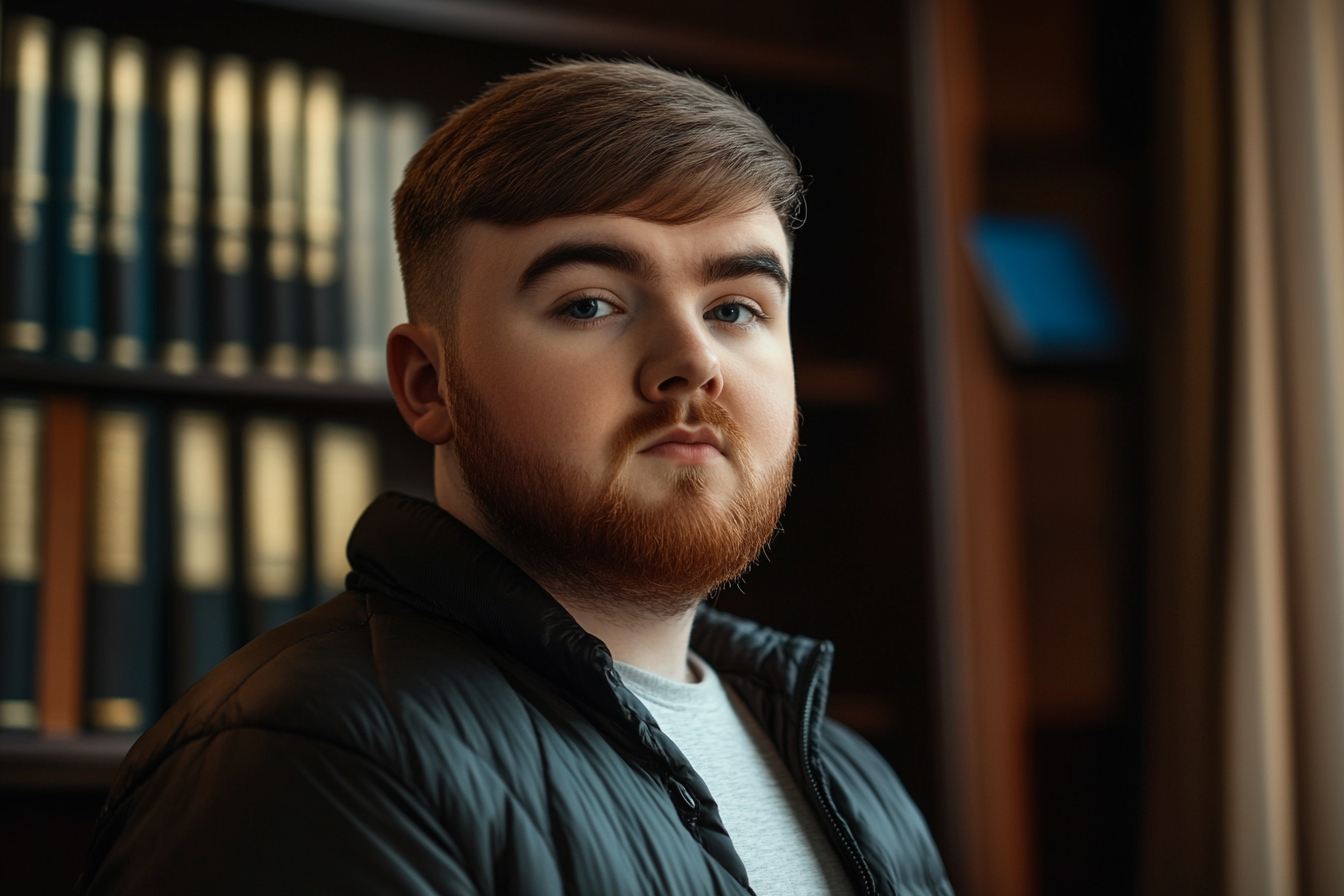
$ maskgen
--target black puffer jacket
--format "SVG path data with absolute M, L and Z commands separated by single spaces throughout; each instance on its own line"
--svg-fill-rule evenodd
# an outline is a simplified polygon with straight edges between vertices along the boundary
M 551 596 L 462 524 L 429 502 L 386 494 L 368 508 L 352 535 L 350 591 L 249 644 L 203 679 L 137 742 L 121 769 L 102 816 L 78 891 L 82 893 L 179 894 L 348 893 L 614 896 L 748 893 L 747 877 L 703 781 L 620 680 L 605 646 L 581 629 Z M 696 623 L 692 645 L 742 697 L 773 740 L 825 827 L 858 893 L 951 893 L 926 826 L 888 765 L 856 734 L 822 719 L 833 650 L 829 644 L 788 636 L 706 609 Z

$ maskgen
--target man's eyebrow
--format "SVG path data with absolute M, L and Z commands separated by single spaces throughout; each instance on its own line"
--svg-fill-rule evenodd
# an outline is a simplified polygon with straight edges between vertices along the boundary
M 778 255 L 768 249 L 718 257 L 708 260 L 702 268 L 701 281 L 706 285 L 718 282 L 762 275 L 774 280 L 785 294 L 789 292 L 790 285 L 788 276 Z
M 562 268 L 578 265 L 593 265 L 606 268 L 629 275 L 649 279 L 653 272 L 649 259 L 640 253 L 614 244 L 594 243 L 563 243 L 549 249 L 535 259 L 522 274 L 519 281 L 519 291 L 526 291 L 547 275 Z

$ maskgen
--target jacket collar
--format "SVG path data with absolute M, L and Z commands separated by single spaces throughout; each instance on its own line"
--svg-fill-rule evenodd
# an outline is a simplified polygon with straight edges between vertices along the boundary
M 585 631 L 549 593 L 467 526 L 431 502 L 387 492 L 372 503 L 354 527 L 347 551 L 353 571 L 346 580 L 348 589 L 380 593 L 467 628 L 511 654 L 589 709 L 589 717 L 612 737 L 634 748 L 652 773 L 694 796 L 695 805 L 681 816 L 693 834 L 728 871 L 745 885 L 747 878 L 706 785 L 636 697 L 622 685 L 606 644 Z M 809 758 L 801 745 L 814 740 L 824 709 L 831 654 L 831 644 L 786 635 L 702 606 L 692 633 L 692 647 L 735 689 L 771 737 L 797 781 L 802 781 Z
M 375 500 L 356 524 L 347 549 L 352 569 L 347 585 L 351 590 L 374 591 L 403 601 L 427 613 L 452 620 L 499 644 L 550 680 L 562 682 L 588 701 L 607 706 L 615 672 L 610 652 L 602 642 L 582 629 L 565 608 L 523 571 L 463 523 L 431 502 L 390 491 Z M 751 679 L 781 695 L 793 697 L 801 688 L 804 672 L 815 665 L 822 645 L 812 639 L 790 636 L 704 606 L 698 614 L 691 645 L 720 674 L 735 680 Z

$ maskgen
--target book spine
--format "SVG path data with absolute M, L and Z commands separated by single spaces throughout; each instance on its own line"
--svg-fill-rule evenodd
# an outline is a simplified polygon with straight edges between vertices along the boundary
M 356 521 L 380 491 L 379 454 L 376 435 L 366 428 L 344 424 L 324 423 L 315 427 L 313 435 L 312 488 L 315 603 L 323 601 L 345 590 L 345 580 L 350 568 L 347 559 L 347 542 Z
M 301 435 L 295 421 L 260 416 L 246 422 L 243 433 L 244 577 L 248 594 L 249 635 L 254 637 L 298 614 L 305 590 L 303 477 Z
M 67 32 L 62 40 L 60 97 L 56 141 L 58 182 L 54 308 L 56 318 L 57 352 L 61 357 L 84 362 L 93 361 L 98 351 L 98 310 L 97 220 L 100 198 L 100 162 L 104 61 L 104 35 L 94 29 L 80 28 Z
M 46 435 L 42 481 L 42 559 L 38 620 L 38 667 L 37 684 L 39 716 L 43 734 L 72 735 L 80 729 L 83 713 L 86 618 L 85 567 L 89 466 L 89 403 L 83 395 L 52 394 L 46 398 Z
M 339 271 L 338 258 L 341 227 L 341 83 L 338 74 L 327 70 L 316 70 L 310 74 L 304 97 L 303 127 L 305 271 L 306 275 L 309 349 L 307 372 L 310 379 L 323 382 L 335 380 L 342 373 L 341 350 L 343 344 L 337 283 Z
M 46 19 L 28 16 L 7 21 L 3 63 L 3 138 L 4 210 L 0 244 L 0 274 L 3 278 L 0 315 L 0 348 L 26 352 L 42 352 L 48 345 L 47 261 L 49 221 L 49 188 L 48 146 L 52 27 Z
M 160 690 L 159 625 L 161 614 L 155 549 L 160 527 L 156 525 L 155 472 L 160 468 L 154 450 L 154 421 L 152 411 L 139 405 L 106 405 L 94 412 L 92 427 L 87 653 L 86 662 L 86 723 L 93 730 L 129 732 L 141 730 L 156 717 Z
M 139 40 L 119 37 L 109 48 L 108 101 L 109 110 L 107 208 L 105 243 L 107 255 L 106 289 L 107 359 L 114 365 L 133 369 L 146 363 L 151 337 L 152 304 L 151 223 L 149 195 L 152 166 L 148 93 L 148 48 Z
M 175 413 L 171 424 L 172 484 L 172 529 L 174 536 L 171 681 L 173 694 L 181 694 L 237 647 L 235 631 L 236 608 L 233 591 L 229 462 L 230 455 L 229 430 L 222 414 L 186 408 Z
M 390 225 L 390 216 L 385 218 L 383 205 L 388 204 L 383 173 L 387 120 L 382 104 L 371 98 L 358 96 L 347 104 L 344 120 L 345 213 L 343 290 L 345 299 L 348 368 L 351 379 L 359 382 L 378 383 L 386 381 L 384 347 L 386 338 L 383 290 L 388 278 L 385 271 L 387 236 L 384 227 Z
M 398 102 L 389 107 L 384 175 L 385 181 L 383 206 L 381 213 L 385 244 L 385 285 L 383 289 L 385 318 L 384 335 L 397 325 L 407 322 L 406 301 L 396 245 L 392 214 L 392 201 L 403 180 L 406 166 L 428 137 L 431 131 L 430 116 L 424 107 L 412 102 Z
M 43 422 L 40 404 L 35 399 L 12 397 L 0 398 L 0 730 L 30 730 L 38 727 L 35 679 L 36 665 L 37 609 L 41 534 L 40 467 Z
M 261 95 L 262 153 L 265 193 L 262 202 L 264 214 L 265 267 L 262 320 L 265 370 L 273 376 L 289 378 L 298 375 L 302 367 L 303 317 L 302 301 L 300 207 L 302 148 L 303 79 L 301 70 L 293 62 L 279 61 L 269 65 L 263 79 Z
M 211 66 L 209 112 L 212 194 L 211 216 L 213 260 L 212 293 L 213 367 L 224 375 L 241 376 L 252 367 L 252 318 L 250 304 L 252 195 L 251 182 L 251 71 L 249 63 L 239 56 L 221 56 Z
M 161 366 L 181 376 L 195 372 L 202 360 L 205 327 L 201 245 L 203 99 L 204 67 L 200 52 L 180 47 L 164 56 L 160 84 L 162 186 L 160 266 Z

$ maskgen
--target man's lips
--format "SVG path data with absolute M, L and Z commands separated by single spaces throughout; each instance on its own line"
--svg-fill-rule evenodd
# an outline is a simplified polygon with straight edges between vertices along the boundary
M 724 455 L 722 441 L 715 431 L 705 426 L 691 430 L 678 428 L 659 435 L 645 448 L 638 453 L 669 459 L 693 462 L 707 462 Z

